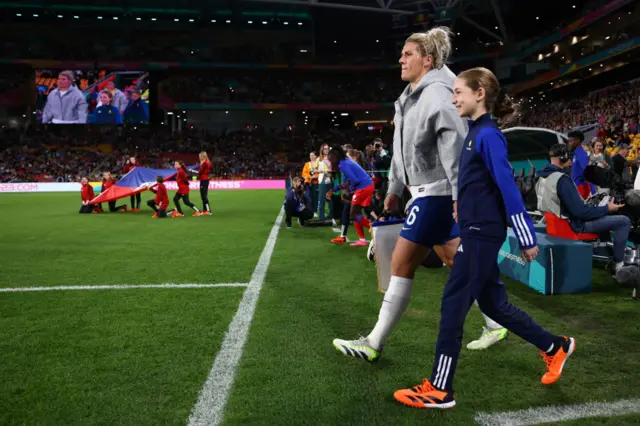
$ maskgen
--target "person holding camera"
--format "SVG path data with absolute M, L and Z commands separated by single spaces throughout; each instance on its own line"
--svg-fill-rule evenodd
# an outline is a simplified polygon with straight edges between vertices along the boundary
M 382 140 L 379 138 L 374 139 L 373 154 L 374 184 L 377 189 L 386 189 L 386 183 L 388 179 L 392 158 L 388 151 L 384 147 Z
M 539 172 L 539 179 L 536 185 L 536 192 L 538 199 L 538 210 L 542 212 L 549 212 L 563 219 L 568 219 L 571 228 L 578 233 L 591 233 L 600 234 L 612 232 L 613 236 L 615 274 L 624 266 L 624 251 L 631 227 L 630 219 L 622 215 L 609 215 L 621 209 L 625 205 L 616 203 L 612 197 L 608 205 L 604 206 L 593 206 L 585 203 L 578 189 L 570 177 L 565 174 L 565 169 L 571 168 L 572 162 L 569 148 L 564 144 L 557 144 L 551 147 L 549 154 L 550 164 Z
M 305 189 L 302 178 L 298 177 L 295 177 L 292 182 L 292 186 L 287 193 L 284 205 L 286 217 L 286 224 L 287 228 L 292 228 L 292 218 L 297 216 L 299 226 L 304 226 L 305 222 L 313 217 L 313 212 L 311 209 L 311 200 Z

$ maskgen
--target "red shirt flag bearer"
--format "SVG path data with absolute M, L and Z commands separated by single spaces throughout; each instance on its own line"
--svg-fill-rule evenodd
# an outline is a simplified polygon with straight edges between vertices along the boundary
M 156 180 L 157 184 L 150 188 L 149 189 L 156 194 L 155 199 L 147 201 L 147 205 L 153 209 L 155 213 L 151 218 L 162 218 L 167 217 L 167 209 L 169 204 L 169 200 L 166 187 L 162 176 L 157 176 Z
M 111 187 L 115 185 L 116 181 L 112 176 L 110 172 L 104 172 L 103 177 L 102 183 L 101 192 L 105 192 Z M 122 211 L 125 212 L 127 211 L 127 204 L 120 206 L 116 206 L 116 201 L 114 200 L 108 202 L 110 212 Z M 100 205 L 100 210 L 102 210 L 101 207 Z
M 91 213 L 93 212 L 98 213 L 97 209 L 95 209 L 96 206 L 89 204 L 92 199 L 95 198 L 94 192 L 92 186 L 88 182 L 88 178 L 81 178 L 81 191 L 82 205 L 80 209 L 79 213 Z
M 122 174 L 125 175 L 127 174 L 138 166 L 137 161 L 135 157 L 130 157 L 126 162 L 122 170 Z M 130 196 L 130 202 L 132 207 L 131 211 L 135 212 L 140 210 L 141 198 L 141 194 L 139 193 Z
M 200 182 L 200 193 L 203 205 L 202 215 L 212 215 L 209 203 L 208 194 L 209 186 L 210 174 L 212 170 L 212 166 L 209 160 L 207 153 L 203 151 L 199 155 L 200 162 L 198 174 L 198 178 Z
M 178 190 L 173 199 L 176 209 L 172 214 L 172 217 L 184 217 L 180 204 L 180 199 L 182 199 L 186 205 L 193 209 L 196 212 L 191 216 L 201 216 L 202 214 L 198 208 L 189 200 L 189 180 L 187 168 L 182 161 L 175 161 L 174 164 L 177 170 L 176 181 L 178 185 Z

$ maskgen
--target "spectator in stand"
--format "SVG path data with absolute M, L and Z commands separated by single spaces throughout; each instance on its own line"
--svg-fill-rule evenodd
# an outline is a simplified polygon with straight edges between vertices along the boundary
M 629 155 L 630 150 L 630 146 L 626 144 L 619 145 L 618 153 L 612 157 L 613 168 L 614 172 L 622 178 L 625 168 L 632 166 L 637 166 L 639 162 L 638 159 L 634 160 L 628 160 L 627 158 Z
M 141 198 L 141 193 L 139 193 L 130 196 L 131 210 L 132 212 L 136 212 L 140 210 Z M 137 162 L 135 157 L 130 157 L 126 162 L 122 170 L 122 174 L 125 175 L 130 172 L 138 166 Z
M 88 179 L 84 176 L 81 181 L 81 193 L 82 205 L 79 212 L 82 214 L 98 212 L 94 210 L 96 208 L 89 202 L 95 198 L 94 192 L 92 186 L 88 183 Z
M 307 187 L 311 202 L 310 207 L 314 213 L 314 216 L 317 216 L 318 202 L 318 178 L 317 165 L 318 159 L 315 151 L 309 154 L 309 161 L 305 163 L 302 173 L 302 177 Z
M 101 193 L 105 192 L 110 188 L 115 185 L 116 181 L 112 176 L 110 172 L 104 172 L 103 177 L 101 189 Z M 121 211 L 126 212 L 127 210 L 127 205 L 125 204 L 121 206 L 116 206 L 116 201 L 114 200 L 108 202 L 109 210 L 111 212 Z M 99 210 L 102 211 L 101 205 L 99 205 Z
M 592 151 L 589 158 L 589 165 L 595 165 L 602 168 L 607 168 L 611 167 L 609 163 L 610 159 L 604 149 L 604 145 L 601 139 L 596 139 L 594 142 Z
M 189 173 L 183 161 L 175 161 L 174 165 L 177 170 L 176 180 L 178 185 L 178 190 L 173 199 L 176 209 L 172 214 L 172 217 L 183 217 L 184 215 L 180 205 L 180 199 L 184 200 L 184 203 L 195 211 L 192 216 L 201 216 L 202 214 L 198 208 L 189 200 L 189 178 L 188 180 Z
M 81 91 L 74 85 L 75 77 L 72 71 L 68 70 L 62 72 L 58 75 L 57 88 L 50 92 L 43 112 L 42 123 L 65 124 L 83 124 L 87 122 L 87 103 Z
M 628 131 L 630 134 L 637 135 L 640 131 L 640 126 L 639 126 L 637 117 L 634 117 L 630 119 L 628 126 Z
M 618 145 L 629 145 L 632 143 L 631 142 L 628 131 L 624 130 L 621 135 L 619 140 L 618 141 Z
M 167 210 L 169 202 L 166 186 L 163 184 L 164 180 L 162 176 L 157 176 L 156 180 L 157 184 L 149 188 L 156 195 L 154 199 L 147 202 L 147 205 L 154 210 L 154 214 L 151 218 L 163 218 L 167 217 Z
M 100 102 L 93 115 L 94 117 L 93 124 L 105 125 L 108 124 L 122 124 L 122 118 L 117 107 L 112 106 L 112 93 L 107 90 L 101 91 L 99 96 Z
M 329 150 L 329 145 L 325 143 L 321 146 L 318 161 L 318 179 L 319 183 L 318 202 L 318 214 L 321 221 L 325 220 L 325 205 L 327 201 L 326 195 L 332 187 L 332 173 L 331 164 L 328 159 Z M 336 226 L 334 215 L 334 207 L 333 200 L 329 198 L 329 208 L 330 216 L 333 221 L 333 225 Z
M 199 152 L 199 158 L 200 162 L 199 166 L 198 177 L 200 184 L 200 193 L 203 205 L 202 215 L 212 215 L 209 202 L 208 195 L 210 178 L 210 174 L 212 170 L 212 167 L 207 154 L 205 151 Z
M 145 101 L 141 99 L 140 92 L 135 88 L 131 93 L 131 99 L 126 108 L 124 112 L 124 123 L 128 125 L 143 124 L 149 124 L 149 110 L 148 105 Z
M 584 171 L 589 163 L 589 156 L 582 147 L 582 144 L 584 140 L 584 133 L 577 131 L 568 133 L 568 145 L 573 151 L 573 163 L 571 167 L 571 176 L 579 192 L 583 199 L 587 199 L 591 194 L 590 184 L 586 180 L 584 176 Z

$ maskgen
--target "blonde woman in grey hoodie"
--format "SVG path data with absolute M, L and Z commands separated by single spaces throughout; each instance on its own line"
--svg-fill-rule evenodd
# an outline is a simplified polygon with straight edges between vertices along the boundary
M 345 355 L 374 362 L 380 357 L 385 342 L 408 306 L 415 272 L 433 249 L 450 268 L 459 244 L 459 229 L 455 220 L 456 212 L 458 164 L 467 129 L 452 102 L 454 84 L 457 76 L 445 65 L 452 51 L 450 30 L 445 27 L 436 27 L 425 33 L 412 34 L 405 42 L 400 60 L 402 80 L 409 83 L 395 104 L 394 154 L 389 177 L 389 188 L 384 207 L 386 211 L 398 213 L 399 200 L 406 187 L 414 200 L 394 250 L 391 263 L 391 277 L 375 327 L 368 336 L 352 341 L 337 339 L 333 341 L 334 347 Z M 481 338 L 469 345 L 469 349 L 483 349 L 506 337 L 507 330 L 485 316 L 487 326 Z
M 87 121 L 87 103 L 83 94 L 75 85 L 75 76 L 72 71 L 68 70 L 59 73 L 57 83 L 58 87 L 49 93 L 42 117 L 42 123 L 65 124 L 85 124 Z

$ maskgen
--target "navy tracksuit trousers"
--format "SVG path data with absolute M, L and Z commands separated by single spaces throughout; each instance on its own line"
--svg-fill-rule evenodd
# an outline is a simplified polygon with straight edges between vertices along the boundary
M 436 356 L 430 381 L 436 388 L 450 392 L 462 343 L 463 327 L 467 314 L 474 300 L 478 302 L 481 311 L 490 318 L 543 351 L 548 351 L 554 340 L 554 336 L 540 326 L 527 314 L 509 303 L 504 284 L 500 281 L 497 260 L 501 244 L 493 242 L 468 239 L 463 239 L 456 254 L 450 276 L 445 288 L 442 300 L 440 329 L 436 349 Z

